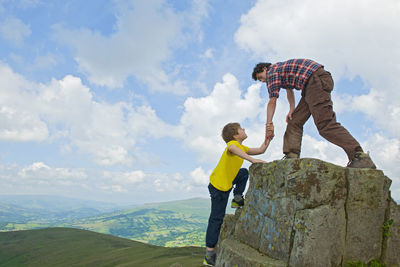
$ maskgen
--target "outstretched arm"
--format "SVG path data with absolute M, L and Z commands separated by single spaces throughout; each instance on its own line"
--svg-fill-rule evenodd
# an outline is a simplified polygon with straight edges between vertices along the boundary
M 249 148 L 248 152 L 246 153 L 249 155 L 256 155 L 263 154 L 266 150 L 270 143 L 270 140 L 267 140 L 267 142 L 263 142 L 259 148 Z
M 246 160 L 247 160 L 252 163 L 266 163 L 265 161 L 258 159 L 254 158 L 250 156 L 246 153 L 234 145 L 230 145 L 228 148 L 228 150 L 229 152 L 234 154 Z

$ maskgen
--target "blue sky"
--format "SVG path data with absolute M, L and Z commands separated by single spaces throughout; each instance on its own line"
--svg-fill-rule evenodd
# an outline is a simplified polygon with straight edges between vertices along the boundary
M 400 26 L 398 19 L 400 8 L 396 0 L 378 1 L 310 0 L 300 1 L 238 0 L 218 1 L 119 0 L 78 1 L 0 0 L 0 194 L 50 194 L 120 203 L 142 203 L 208 196 L 207 188 L 208 176 L 216 164 L 225 145 L 219 133 L 226 122 L 237 121 L 245 127 L 249 138 L 244 142 L 249 146 L 259 146 L 263 140 L 267 95 L 265 86 L 251 80 L 252 67 L 260 61 L 275 62 L 295 58 L 311 58 L 323 64 L 333 75 L 335 82 L 333 100 L 338 119 L 370 153 L 377 166 L 392 180 L 392 197 L 400 200 L 400 106 L 400 94 L 397 83 L 400 72 Z M 302 156 L 318 158 L 343 166 L 348 162 L 345 153 L 319 136 L 313 123 L 311 119 L 305 126 Z M 266 153 L 258 158 L 270 161 L 282 158 L 282 141 L 288 105 L 283 91 L 274 118 L 276 136 Z M 296 102 L 300 95 L 296 91 Z

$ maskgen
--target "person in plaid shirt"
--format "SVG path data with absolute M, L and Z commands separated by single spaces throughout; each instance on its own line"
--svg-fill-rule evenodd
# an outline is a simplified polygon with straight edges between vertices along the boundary
M 303 131 L 303 126 L 311 115 L 320 135 L 330 142 L 337 145 L 343 149 L 347 155 L 349 160 L 347 167 L 360 168 L 376 168 L 368 153 L 364 153 L 359 143 L 341 124 L 336 121 L 336 116 L 333 110 L 333 104 L 331 98 L 331 92 L 333 89 L 334 83 L 331 75 L 328 71 L 324 70 L 324 66 L 310 59 L 291 59 L 286 61 L 273 64 L 269 63 L 260 63 L 255 66 L 252 74 L 252 78 L 257 81 L 265 82 L 268 89 L 269 97 L 270 98 L 267 106 L 267 116 L 265 140 L 271 140 L 274 136 L 274 128 L 272 120 L 275 112 L 277 99 L 281 88 L 286 89 L 288 102 L 290 107 L 286 117 L 287 127 L 284 136 L 283 148 L 284 158 L 299 158 L 300 156 Z M 295 108 L 295 99 L 293 89 L 301 90 L 301 99 Z

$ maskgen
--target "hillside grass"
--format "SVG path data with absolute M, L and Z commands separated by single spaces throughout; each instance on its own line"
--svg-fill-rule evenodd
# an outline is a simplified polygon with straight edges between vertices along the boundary
M 196 247 L 166 248 L 142 243 L 109 235 L 102 234 L 84 230 L 69 228 L 49 228 L 45 229 L 41 229 L 0 233 L 0 266 L 161 266 L 202 266 L 202 261 L 204 254 L 204 248 Z

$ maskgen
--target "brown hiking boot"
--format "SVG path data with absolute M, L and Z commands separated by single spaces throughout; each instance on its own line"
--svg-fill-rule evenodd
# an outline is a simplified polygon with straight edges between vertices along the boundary
M 354 157 L 347 165 L 347 167 L 352 168 L 365 168 L 376 169 L 376 167 L 375 165 L 371 159 L 368 153 L 360 152 L 356 152 Z
M 289 153 L 285 153 L 285 155 L 282 159 L 282 160 L 291 159 L 299 158 L 299 154 L 298 154 L 294 152 L 287 152 Z

